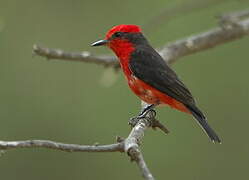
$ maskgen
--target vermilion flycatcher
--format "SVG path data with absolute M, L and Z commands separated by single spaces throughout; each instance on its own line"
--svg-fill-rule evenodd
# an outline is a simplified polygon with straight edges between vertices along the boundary
M 151 46 L 143 35 L 139 26 L 133 25 L 118 25 L 108 31 L 104 40 L 100 40 L 92 44 L 92 46 L 97 46 L 106 45 L 113 50 L 119 59 L 121 67 L 126 77 L 129 86 L 134 93 L 142 100 L 149 104 L 140 115 L 141 116 L 147 111 L 152 109 L 156 106 L 162 104 L 167 104 L 171 107 L 187 113 L 192 114 L 213 142 L 221 142 L 219 138 L 214 131 L 208 124 L 205 116 L 197 107 L 194 99 L 190 92 L 177 76 L 175 72 L 171 69 L 159 54 Z

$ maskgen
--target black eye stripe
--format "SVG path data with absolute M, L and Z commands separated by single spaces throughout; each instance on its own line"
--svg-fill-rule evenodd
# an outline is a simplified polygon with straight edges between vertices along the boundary
M 117 32 L 113 34 L 112 37 L 114 37 L 114 38 L 123 36 L 123 33 L 121 32 Z
M 144 37 L 141 33 L 134 33 L 122 32 L 118 31 L 118 32 L 113 33 L 111 37 L 110 36 L 110 40 L 119 39 L 124 39 L 129 41 L 135 44 L 139 44 L 143 42 L 143 43 L 147 43 L 146 39 Z

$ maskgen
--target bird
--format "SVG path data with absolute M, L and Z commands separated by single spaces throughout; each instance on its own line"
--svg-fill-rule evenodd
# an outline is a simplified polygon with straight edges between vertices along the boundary
M 143 34 L 141 29 L 139 26 L 131 24 L 122 24 L 113 27 L 107 32 L 105 38 L 92 43 L 91 46 L 107 46 L 115 53 L 119 60 L 119 62 L 130 88 L 140 99 L 148 104 L 142 111 L 138 117 L 142 117 L 147 112 L 160 105 L 168 105 L 173 108 L 186 113 L 191 114 L 211 140 L 213 143 L 221 143 L 220 139 L 213 129 L 209 125 L 205 116 L 197 106 L 194 98 L 186 86 L 179 78 L 175 72 L 171 69 L 167 63 L 155 49 L 151 46 L 149 42 Z

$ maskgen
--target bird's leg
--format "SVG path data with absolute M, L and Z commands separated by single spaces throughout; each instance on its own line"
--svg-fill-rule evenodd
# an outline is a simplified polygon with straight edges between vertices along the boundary
M 170 133 L 169 132 L 169 130 L 159 121 L 155 118 L 156 116 L 156 111 L 153 109 L 155 108 L 157 104 L 146 104 L 148 105 L 144 106 L 139 115 L 130 119 L 129 122 L 129 126 L 130 124 L 132 128 L 133 127 L 138 123 L 140 119 L 147 118 L 148 122 L 149 122 L 151 127 L 154 129 L 158 128 L 164 132 L 166 134 Z
M 134 127 L 140 119 L 146 118 L 147 114 L 150 112 L 152 112 L 152 116 L 155 117 L 156 115 L 156 111 L 154 109 L 156 105 L 154 104 L 149 104 L 144 107 L 143 108 L 138 116 L 134 117 L 129 120 L 129 124 Z
M 138 119 L 145 118 L 145 116 L 149 113 L 147 112 L 154 111 L 156 113 L 154 109 L 156 105 L 154 104 L 149 104 L 147 105 L 143 108 L 138 116 L 136 117 L 140 118 Z

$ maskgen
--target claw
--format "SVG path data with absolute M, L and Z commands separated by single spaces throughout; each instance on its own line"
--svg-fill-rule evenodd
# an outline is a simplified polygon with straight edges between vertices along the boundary
M 149 118 L 147 117 L 148 113 L 151 113 L 149 117 L 150 118 L 155 118 L 156 114 L 156 111 L 153 109 L 148 109 L 145 111 L 142 112 L 144 113 L 141 113 L 137 116 L 130 118 L 129 122 L 127 123 L 133 127 L 137 124 L 139 120 L 145 118 Z
M 154 117 L 156 116 L 156 111 L 153 109 L 149 109 L 136 117 L 139 119 L 146 118 L 146 116 L 149 115 L 147 114 L 151 112 L 152 113 L 151 116 Z

